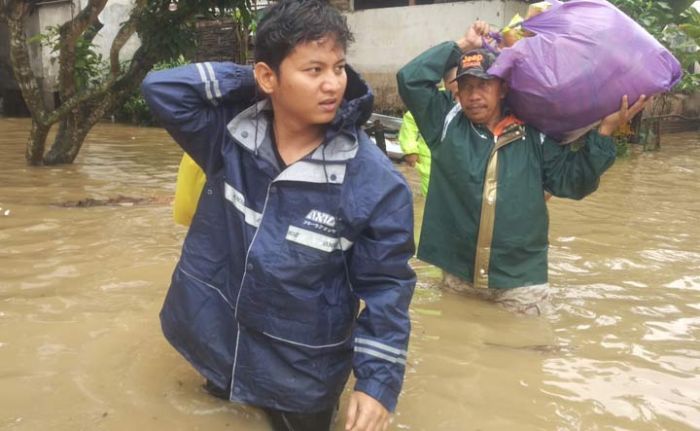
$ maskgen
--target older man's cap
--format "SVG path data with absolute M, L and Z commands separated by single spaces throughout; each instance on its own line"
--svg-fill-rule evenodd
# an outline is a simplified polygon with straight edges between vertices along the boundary
M 496 55 L 491 51 L 484 49 L 477 49 L 466 53 L 461 57 L 457 67 L 456 77 L 453 82 L 464 76 L 469 75 L 484 79 L 491 79 L 496 78 L 496 76 L 487 74 L 488 69 L 492 66 L 496 59 Z

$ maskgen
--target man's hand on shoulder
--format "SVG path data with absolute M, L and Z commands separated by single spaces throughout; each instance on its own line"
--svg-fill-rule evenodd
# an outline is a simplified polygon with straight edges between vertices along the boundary
M 359 391 L 354 391 L 350 397 L 345 428 L 346 431 L 383 431 L 387 429 L 389 424 L 390 414 L 379 401 L 364 393 Z

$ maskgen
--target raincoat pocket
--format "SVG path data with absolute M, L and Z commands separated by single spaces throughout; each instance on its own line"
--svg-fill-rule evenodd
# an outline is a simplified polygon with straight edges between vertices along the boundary
M 174 274 L 171 286 L 168 292 L 160 315 L 163 332 L 168 340 L 200 373 L 224 388 L 228 379 L 227 374 L 232 367 L 236 334 L 236 324 L 231 306 L 217 287 L 178 267 Z

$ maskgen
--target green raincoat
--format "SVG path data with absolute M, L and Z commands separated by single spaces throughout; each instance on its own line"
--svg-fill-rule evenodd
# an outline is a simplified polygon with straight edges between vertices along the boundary
M 511 288 L 547 283 L 548 215 L 544 197 L 545 190 L 559 197 L 581 199 L 597 189 L 601 175 L 615 161 L 615 147 L 611 138 L 601 136 L 595 131 L 589 132 L 582 148 L 577 151 L 553 141 L 532 127 L 524 125 L 512 116 L 499 125 L 501 129 L 496 136 L 484 126 L 473 124 L 447 94 L 441 92 L 435 87 L 445 71 L 456 64 L 461 54 L 455 42 L 445 42 L 426 51 L 400 70 L 397 77 L 400 96 L 413 115 L 432 153 L 432 170 L 418 252 L 419 258 L 480 287 Z

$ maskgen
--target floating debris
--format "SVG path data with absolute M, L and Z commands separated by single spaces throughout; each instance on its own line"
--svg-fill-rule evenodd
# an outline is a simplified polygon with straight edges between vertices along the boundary
M 542 344 L 524 345 L 517 346 L 513 345 L 507 345 L 488 342 L 483 343 L 488 346 L 493 347 L 509 349 L 515 350 L 530 351 L 539 353 L 544 354 L 552 354 L 569 353 L 576 349 L 569 346 L 563 345 Z
M 168 204 L 171 198 L 155 197 L 147 197 L 145 198 L 120 195 L 114 198 L 102 199 L 87 198 L 76 201 L 71 201 L 58 204 L 59 206 L 66 207 L 86 208 L 90 207 L 107 206 L 130 206 L 148 204 Z

